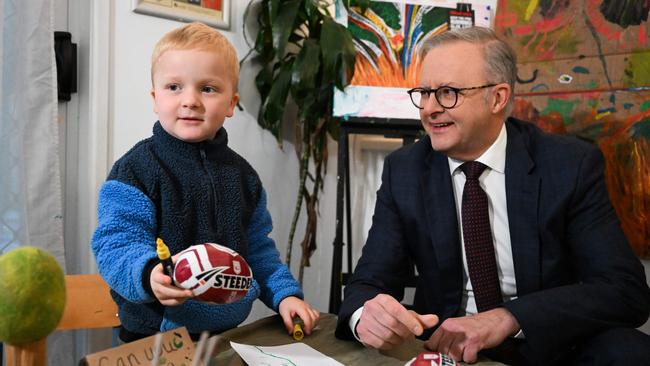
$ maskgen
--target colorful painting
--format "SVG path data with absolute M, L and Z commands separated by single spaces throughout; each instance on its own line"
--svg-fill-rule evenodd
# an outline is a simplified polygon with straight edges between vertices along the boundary
M 349 12 L 339 2 L 336 8 L 336 17 L 339 22 L 346 25 L 353 35 L 357 54 L 354 77 L 345 93 L 336 90 L 334 104 L 334 116 L 342 116 L 410 119 L 419 120 L 419 113 L 410 103 L 406 90 L 416 86 L 418 82 L 418 70 L 417 55 L 419 45 L 429 37 L 447 30 L 451 27 L 461 27 L 475 24 L 490 27 L 495 14 L 496 0 L 471 1 L 461 2 L 446 0 L 422 1 L 412 0 L 407 2 L 381 1 L 371 1 L 368 9 L 362 14 L 358 8 L 351 8 Z
M 519 61 L 515 116 L 532 121 L 547 131 L 584 137 L 595 141 L 603 152 L 606 162 L 606 178 L 611 199 L 622 223 L 623 228 L 635 253 L 641 257 L 650 258 L 650 48 L 648 15 L 650 8 L 649 1 L 582 0 L 578 1 L 560 0 L 499 0 L 495 28 L 516 50 Z

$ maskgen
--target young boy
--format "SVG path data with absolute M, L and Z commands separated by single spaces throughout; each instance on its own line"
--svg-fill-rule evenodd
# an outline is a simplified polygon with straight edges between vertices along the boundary
M 112 289 L 112 294 L 118 306 L 121 323 L 120 339 L 127 342 L 184 325 L 194 335 L 203 331 L 220 332 L 237 326 L 249 316 L 253 301 L 258 297 L 270 308 L 279 312 L 288 331 L 293 331 L 292 318 L 299 315 L 309 335 L 319 318 L 319 312 L 302 300 L 302 291 L 286 266 L 281 263 L 275 244 L 268 236 L 272 229 L 271 217 L 266 207 L 266 195 L 258 175 L 246 161 L 227 146 L 227 132 L 222 128 L 225 117 L 232 117 L 238 98 L 237 89 L 239 69 L 236 51 L 226 38 L 217 31 L 201 23 L 193 23 L 167 33 L 157 44 L 152 55 L 152 98 L 159 121 L 153 126 L 153 136 L 140 142 L 116 162 L 99 194 L 98 225 L 92 240 L 92 247 L 101 274 Z M 156 255 L 156 237 L 163 238 L 173 255 L 192 245 L 211 242 L 227 246 L 242 255 L 251 267 L 254 277 L 253 285 L 245 298 L 232 304 L 218 305 L 203 303 L 191 299 L 192 291 L 175 287 L 171 278 L 165 275 Z

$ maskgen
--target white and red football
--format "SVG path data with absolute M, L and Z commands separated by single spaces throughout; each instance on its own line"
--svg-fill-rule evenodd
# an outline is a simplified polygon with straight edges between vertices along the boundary
M 439 352 L 425 352 L 418 355 L 406 363 L 405 366 L 458 366 L 454 359 L 447 355 Z
M 231 249 L 218 244 L 210 243 L 194 245 L 182 251 L 176 259 L 173 277 L 177 286 L 187 289 L 191 289 L 197 300 L 218 304 L 227 304 L 235 302 L 245 297 L 252 285 L 252 271 L 246 261 L 238 253 Z

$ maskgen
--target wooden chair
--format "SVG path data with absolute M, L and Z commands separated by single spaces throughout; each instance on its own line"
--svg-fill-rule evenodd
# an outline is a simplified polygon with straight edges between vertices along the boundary
M 121 325 L 117 313 L 117 306 L 110 295 L 109 288 L 100 275 L 96 274 L 88 275 L 65 275 L 66 289 L 66 302 L 62 319 L 55 330 L 68 330 L 102 328 L 115 327 Z M 6 366 L 46 366 L 46 338 L 26 346 L 20 347 L 5 344 Z

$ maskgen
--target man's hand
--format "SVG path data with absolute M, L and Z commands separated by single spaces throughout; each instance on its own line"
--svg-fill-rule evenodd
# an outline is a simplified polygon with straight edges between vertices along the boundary
M 320 312 L 312 307 L 306 302 L 294 296 L 290 296 L 285 298 L 279 303 L 278 312 L 282 317 L 285 327 L 289 334 L 292 334 L 294 325 L 293 322 L 294 317 L 297 316 L 303 321 L 305 333 L 309 335 L 313 329 L 319 322 Z
M 172 278 L 164 274 L 162 266 L 159 262 L 152 270 L 150 277 L 150 283 L 153 294 L 159 301 L 162 305 L 169 306 L 175 306 L 184 303 L 188 298 L 193 297 L 192 291 L 187 289 L 182 289 L 173 285 Z M 171 258 L 174 261 L 179 254 L 177 254 Z
M 366 302 L 364 305 L 361 317 L 357 325 L 356 330 L 361 342 L 367 346 L 379 349 L 390 349 L 401 344 L 406 340 L 421 334 L 427 328 L 433 327 L 438 321 L 438 316 L 431 314 L 421 315 L 413 311 L 408 310 L 394 298 L 385 294 L 379 294 L 374 298 Z
M 428 349 L 448 354 L 457 361 L 462 361 L 470 363 L 476 362 L 478 352 L 483 349 L 493 348 L 502 343 L 507 337 L 515 334 L 521 328 L 512 314 L 504 308 L 496 308 L 476 315 L 457 318 L 450 318 L 444 321 L 425 344 Z

